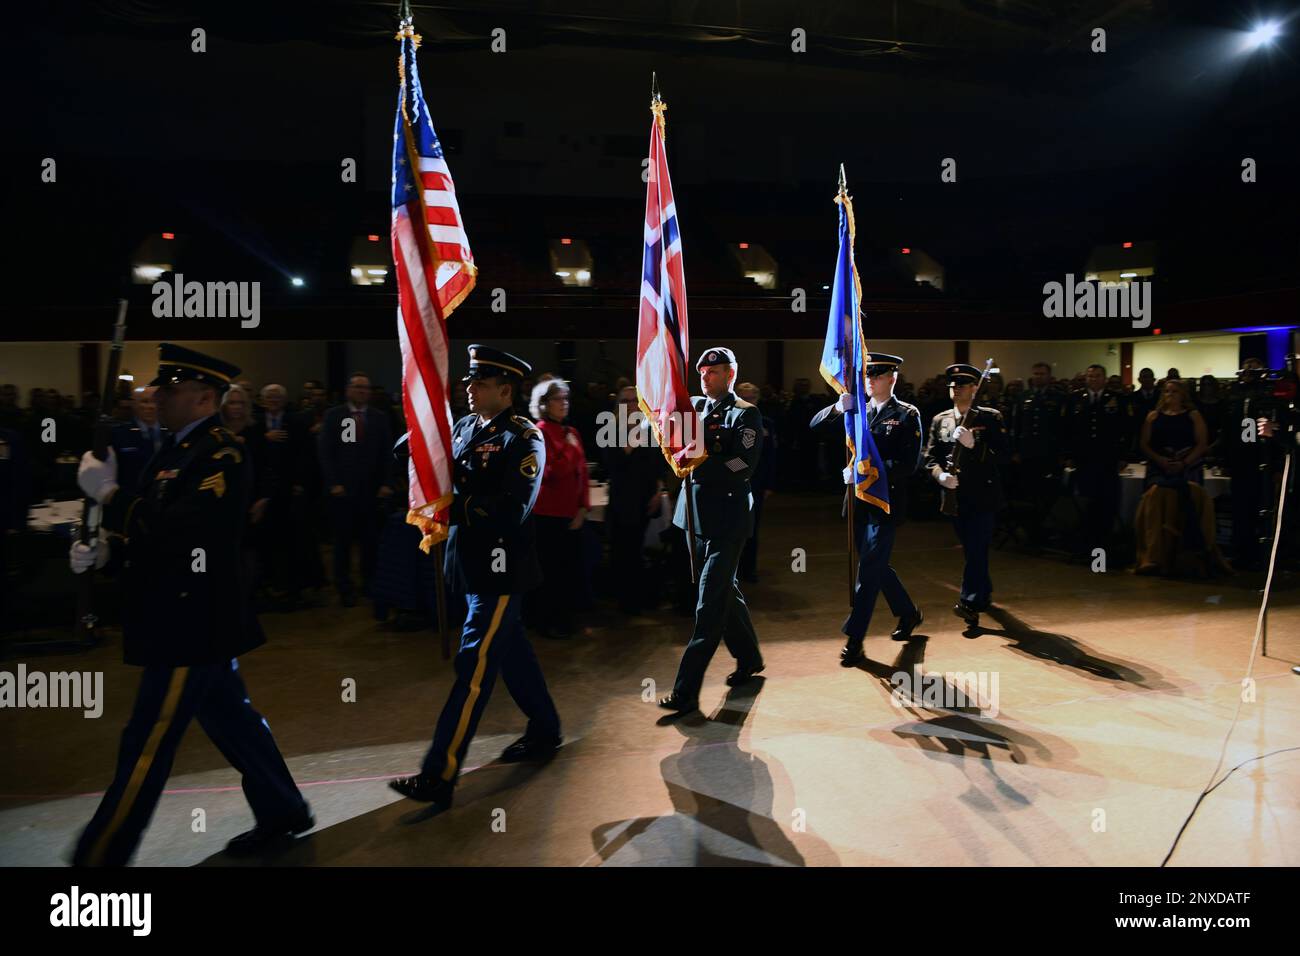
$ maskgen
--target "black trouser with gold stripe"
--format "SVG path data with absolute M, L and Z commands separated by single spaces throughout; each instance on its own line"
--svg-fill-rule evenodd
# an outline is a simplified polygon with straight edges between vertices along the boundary
M 275 743 L 265 719 L 251 705 L 235 659 L 223 663 L 183 667 L 145 666 L 132 715 L 122 734 L 115 777 L 78 842 L 73 865 L 122 866 L 130 860 L 156 808 L 172 766 L 175 752 L 191 720 L 197 717 L 201 727 L 235 769 L 242 774 L 242 786 L 258 824 L 274 827 L 298 817 L 307 807 Z
M 528 718 L 526 735 L 540 739 L 557 739 L 560 735 L 560 720 L 531 644 L 526 637 L 520 615 L 521 595 L 494 595 L 467 594 L 468 610 L 459 649 L 454 660 L 456 679 L 437 724 L 431 747 L 423 761 L 424 774 L 454 784 L 499 672 L 514 701 Z

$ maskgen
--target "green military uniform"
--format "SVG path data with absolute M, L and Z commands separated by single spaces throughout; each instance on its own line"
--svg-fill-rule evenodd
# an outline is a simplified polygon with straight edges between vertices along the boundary
M 96 475 L 116 476 L 114 464 L 100 463 L 87 451 L 78 474 L 83 490 L 105 503 L 102 527 L 123 537 L 124 653 L 126 662 L 143 668 L 134 708 L 121 738 L 115 777 L 79 840 L 73 858 L 75 865 L 123 865 L 130 859 L 159 800 L 178 747 L 190 722 L 195 719 L 240 775 L 257 826 L 229 843 L 231 853 L 252 853 L 315 824 L 276 745 L 267 722 L 252 706 L 235 658 L 265 642 L 252 605 L 240 549 L 253 481 L 245 449 L 215 415 L 178 427 L 142 472 L 138 490 L 95 482 Z M 194 380 L 224 392 L 240 369 L 213 357 L 165 343 L 160 347 L 159 386 L 160 406 L 173 400 L 170 390 Z
M 700 418 L 701 444 L 707 456 L 692 472 L 677 501 L 673 524 L 689 533 L 688 496 L 694 512 L 695 558 L 699 574 L 695 627 L 680 664 L 672 695 L 660 703 L 670 709 L 687 710 L 695 708 L 706 669 L 721 639 L 739 664 L 729 681 L 736 682 L 762 670 L 762 660 L 749 612 L 736 578 L 740 556 L 753 528 L 750 480 L 759 459 L 762 440 L 762 419 L 759 409 L 728 391 L 715 400 L 698 397 L 691 399 Z M 735 364 L 734 355 L 728 349 L 716 348 L 705 352 L 696 367 Z

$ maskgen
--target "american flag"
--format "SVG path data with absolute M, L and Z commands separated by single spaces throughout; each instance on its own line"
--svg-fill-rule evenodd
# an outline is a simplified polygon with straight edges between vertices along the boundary
M 442 147 L 433 128 L 418 77 L 416 54 L 420 39 L 407 18 L 397 36 L 401 43 L 399 66 L 400 89 L 394 136 L 391 238 L 399 298 L 398 327 L 403 369 L 403 405 L 409 432 L 409 521 L 425 533 L 420 546 L 426 551 L 447 537 L 447 510 L 452 500 L 447 318 L 475 286 L 476 270 Z
M 691 403 L 686 377 L 689 336 L 681 240 L 664 145 L 662 114 L 667 105 L 656 99 L 650 136 L 649 173 L 644 231 L 643 267 L 637 349 L 636 382 L 639 406 L 650 423 L 664 455 L 678 476 L 682 478 L 705 459 L 701 442 L 690 440 L 699 436 L 698 419 Z

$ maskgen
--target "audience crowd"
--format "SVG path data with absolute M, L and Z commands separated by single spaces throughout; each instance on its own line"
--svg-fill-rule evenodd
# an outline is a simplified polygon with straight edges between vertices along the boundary
M 1000 410 L 1015 453 L 1002 477 L 1009 502 L 1000 519 L 1001 543 L 1095 558 L 1098 548 L 1140 573 L 1208 575 L 1258 567 L 1281 457 L 1258 364 L 1249 362 L 1233 383 L 1206 375 L 1190 382 L 1172 368 L 1160 379 L 1144 367 L 1133 386 L 1096 365 L 1063 379 L 1041 362 L 1023 379 L 990 374 L 977 402 Z M 424 627 L 433 612 L 438 569 L 418 548 L 419 531 L 405 522 L 407 495 L 401 400 L 359 372 L 348 378 L 345 393 L 332 403 L 320 381 L 305 381 L 292 393 L 284 384 L 240 382 L 223 397 L 222 421 L 246 447 L 255 478 L 245 542 L 263 610 L 288 610 L 336 599 L 346 608 L 368 598 L 377 617 L 400 627 Z M 526 620 L 539 634 L 560 639 L 576 633 L 597 595 L 608 595 L 626 616 L 654 611 L 660 594 L 685 615 L 695 610 L 683 537 L 669 522 L 677 482 L 659 450 L 646 441 L 601 448 L 601 424 L 622 405 L 628 417 L 638 412 L 636 390 L 627 378 L 572 384 L 549 372 L 525 383 L 516 399 L 517 412 L 537 422 L 546 442 L 547 461 L 533 517 L 546 580 L 526 602 Z M 25 529 L 30 505 L 75 497 L 76 460 L 91 441 L 95 399 L 34 387 L 23 404 L 14 385 L 0 386 L 0 531 L 7 537 Z M 811 430 L 810 419 L 834 397 L 828 387 L 798 377 L 789 390 L 740 382 L 736 394 L 760 408 L 764 429 L 760 468 L 753 478 L 755 529 L 739 568 L 742 579 L 756 582 L 764 499 L 775 493 L 835 492 L 842 487 L 844 443 L 834 430 Z M 123 386 L 113 412 L 112 443 L 123 485 L 133 485 L 168 435 L 158 422 L 152 389 Z M 923 427 L 950 404 L 944 378 L 938 375 L 915 383 L 900 375 L 895 394 L 920 409 Z M 918 471 L 908 498 L 909 517 L 925 519 L 938 513 L 935 483 Z M 1220 535 L 1214 498 L 1205 488 L 1206 472 L 1231 484 Z M 1123 481 L 1142 483 L 1136 514 L 1124 507 Z M 1252 415 L 1263 419 L 1257 440 L 1248 440 L 1241 422 Z M 468 412 L 461 389 L 452 388 L 453 420 Z

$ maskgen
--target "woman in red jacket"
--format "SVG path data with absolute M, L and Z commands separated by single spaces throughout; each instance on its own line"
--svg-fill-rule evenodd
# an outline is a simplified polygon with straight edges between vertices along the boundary
M 582 528 L 589 506 L 587 461 L 579 433 L 576 429 L 563 423 L 569 412 L 569 388 L 562 379 L 552 378 L 540 382 L 533 388 L 530 410 L 544 437 L 546 448 L 546 460 L 541 485 L 533 511 L 538 554 L 543 568 L 544 582 L 528 597 L 533 606 L 533 625 L 544 637 L 569 637 L 573 631 L 573 605 L 579 593 L 579 575 L 583 573 Z

